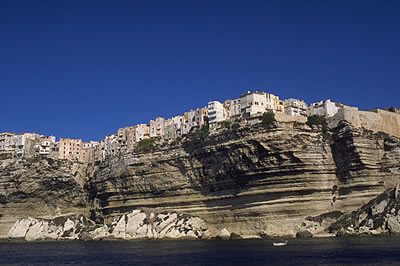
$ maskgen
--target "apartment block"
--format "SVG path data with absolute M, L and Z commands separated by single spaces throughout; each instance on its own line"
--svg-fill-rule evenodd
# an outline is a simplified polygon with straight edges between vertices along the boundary
M 126 127 L 118 129 L 117 133 L 118 137 L 118 150 L 120 151 L 127 150 L 129 145 L 129 147 L 133 146 L 133 143 L 136 139 L 136 127 L 134 126 L 129 126 L 131 127 Z
M 138 142 L 144 139 L 146 139 L 150 138 L 150 129 L 149 125 L 145 124 L 140 124 L 136 125 L 136 142 Z
M 196 129 L 200 129 L 202 125 L 207 124 L 208 124 L 208 110 L 205 106 L 204 108 L 197 108 L 199 109 L 189 111 L 184 113 L 183 126 L 183 134 L 187 134 L 192 130 Z
M 58 151 L 56 143 L 56 138 L 53 136 L 39 136 L 38 140 L 37 138 L 34 147 L 36 154 L 49 156 L 53 153 L 57 153 Z M 54 157 L 56 158 L 59 156 L 55 156 L 54 155 L 50 157 Z
M 290 116 L 307 116 L 307 111 L 308 105 L 302 100 L 291 98 L 284 100 L 285 108 L 285 114 L 289 115 Z
M 284 102 L 280 100 L 278 96 L 269 93 L 261 92 L 250 92 L 249 92 L 240 96 L 241 116 L 245 118 L 250 117 L 261 115 L 267 111 L 271 111 L 275 113 L 284 113 Z
M 104 147 L 106 155 L 112 155 L 117 153 L 118 151 L 118 135 L 116 134 L 110 134 L 112 135 L 107 135 L 104 142 L 105 142 L 105 146 Z
M 93 162 L 101 160 L 97 154 L 100 147 L 100 143 L 96 141 L 91 141 L 88 143 L 82 143 L 82 148 L 80 152 L 80 154 L 79 161 L 85 163 L 93 163 Z
M 161 117 L 157 117 L 155 120 L 151 120 L 150 123 L 150 137 L 161 137 L 164 135 L 165 127 L 165 119 Z
M 225 120 L 225 112 L 224 105 L 218 101 L 210 101 L 208 104 L 208 121 L 209 125 L 211 128 L 215 127 L 217 123 Z
M 79 161 L 81 157 L 80 156 L 81 151 L 83 147 L 83 143 L 81 139 L 60 138 L 59 145 L 58 143 L 59 151 L 59 159 L 65 159 L 73 161 Z
M 39 141 L 40 135 L 35 133 L 22 133 L 15 136 L 14 135 L 15 141 L 15 149 L 17 154 L 17 158 L 28 157 L 35 155 L 35 151 L 34 147 L 37 142 Z
M 234 118 L 240 117 L 241 115 L 240 99 L 236 99 L 232 100 L 229 99 L 224 102 L 225 115 L 225 119 L 228 120 Z
M 175 138 L 179 136 L 182 136 L 183 134 L 184 116 L 185 115 L 179 115 L 171 118 L 172 120 L 173 135 L 174 137 Z

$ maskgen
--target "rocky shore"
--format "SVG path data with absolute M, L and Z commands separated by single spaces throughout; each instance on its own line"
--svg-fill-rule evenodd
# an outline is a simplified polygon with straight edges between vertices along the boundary
M 311 128 L 301 123 L 281 123 L 276 127 L 265 127 L 261 125 L 231 125 L 207 136 L 191 135 L 177 142 L 160 145 L 148 152 L 122 153 L 94 166 L 74 162 L 37 158 L 17 160 L 2 154 L 0 163 L 0 238 L 33 240 L 46 239 L 135 239 L 186 238 L 207 239 L 216 237 L 233 239 L 237 238 L 329 236 L 353 231 L 362 235 L 366 225 L 372 230 L 380 230 L 377 222 L 371 227 L 368 220 L 379 216 L 361 214 L 359 224 L 353 223 L 342 230 L 330 229 L 331 225 L 365 204 L 400 182 L 400 142 L 398 138 L 386 134 L 353 127 L 343 120 L 326 134 L 318 127 Z M 387 217 L 383 222 L 386 231 L 394 235 L 394 220 Z

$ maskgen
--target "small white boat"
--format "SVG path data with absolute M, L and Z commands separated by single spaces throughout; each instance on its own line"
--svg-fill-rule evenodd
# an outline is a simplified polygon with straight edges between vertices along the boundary
M 273 246 L 286 246 L 288 243 L 288 241 L 284 241 L 282 240 L 279 242 L 273 242 Z

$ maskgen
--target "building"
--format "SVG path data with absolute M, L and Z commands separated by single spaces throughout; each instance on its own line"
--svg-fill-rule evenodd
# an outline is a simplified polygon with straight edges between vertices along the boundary
M 201 126 L 206 125 L 208 125 L 208 108 L 206 107 L 202 108 L 200 108 L 195 110 L 195 124 L 194 126 L 198 128 L 201 128 Z
M 161 117 L 157 117 L 155 120 L 151 120 L 150 123 L 150 137 L 160 137 L 164 136 L 165 126 L 165 119 Z
M 118 129 L 117 133 L 118 137 L 118 148 L 116 148 L 120 151 L 127 150 L 128 148 L 128 142 L 131 142 L 129 146 L 130 146 L 131 148 L 133 139 L 135 139 L 135 135 L 132 134 L 132 132 L 136 132 L 136 127 L 132 126 L 128 127 L 126 127 Z
M 191 110 L 187 112 L 184 112 L 183 129 L 183 133 L 184 135 L 188 134 L 193 127 L 194 127 L 195 121 L 195 111 Z
M 289 115 L 290 116 L 307 116 L 307 108 L 308 108 L 307 104 L 303 101 L 298 99 L 291 98 L 284 100 L 285 108 L 285 114 Z
M 284 101 L 280 100 L 279 101 L 279 97 L 278 99 L 275 103 L 275 107 L 273 111 L 278 114 L 285 114 L 285 105 Z
M 318 115 L 323 116 L 328 118 L 334 116 L 341 109 L 346 105 L 344 105 L 340 103 L 337 103 L 333 102 L 328 99 L 328 100 L 321 101 L 314 103 L 312 103 L 309 107 L 307 111 L 307 116 L 314 115 Z
M 0 150 L 7 151 L 14 151 L 15 149 L 15 133 L 5 132 L 4 133 L 0 133 Z
M 34 156 L 36 152 L 34 147 L 39 141 L 40 136 L 38 134 L 34 133 L 22 133 L 14 136 L 15 149 L 18 158 Z
M 112 135 L 107 135 L 104 141 L 104 146 L 105 154 L 108 155 L 112 155 L 117 153 L 118 151 L 118 135 L 116 134 L 110 134 Z
M 228 120 L 234 118 L 240 117 L 241 114 L 240 99 L 236 99 L 232 100 L 229 99 L 224 102 L 225 115 L 225 119 Z
M 275 113 L 284 113 L 284 102 L 280 100 L 278 96 L 269 93 L 261 92 L 253 92 L 247 91 L 249 92 L 240 96 L 241 116 L 245 118 L 249 117 L 258 116 L 268 111 L 271 111 Z
M 96 161 L 97 161 L 101 160 L 98 155 L 96 157 L 96 154 L 98 154 L 97 150 L 100 148 L 100 143 L 96 141 L 91 141 L 88 143 L 82 143 L 82 148 L 80 152 L 80 154 L 79 161 L 85 163 L 93 163 Z
M 58 150 L 55 148 L 57 147 L 56 142 L 56 138 L 53 136 L 40 136 L 38 140 L 36 142 L 34 146 L 34 147 L 36 154 L 50 156 L 51 154 L 52 153 L 56 153 Z M 59 156 L 55 156 L 53 155 L 50 157 L 55 157 L 57 158 Z
M 136 142 L 138 142 L 144 139 L 146 139 L 150 138 L 150 129 L 149 125 L 145 124 L 139 124 L 137 125 L 136 126 L 136 132 L 135 136 L 136 138 Z
M 215 127 L 215 126 L 217 123 L 225 120 L 225 114 L 224 105 L 218 101 L 210 101 L 208 104 L 208 122 L 210 127 Z
M 184 113 L 183 126 L 183 134 L 188 134 L 189 132 L 193 130 L 200 129 L 202 125 L 207 124 L 208 124 L 208 110 L 205 106 L 204 108 L 197 108 L 199 109 L 189 111 Z
M 83 143 L 81 139 L 60 138 L 60 140 L 58 144 L 59 150 L 59 159 L 65 159 L 73 161 L 80 161 L 81 157 L 80 154 L 83 147 Z
M 174 136 L 173 138 L 176 138 L 183 135 L 183 129 L 184 119 L 184 115 L 179 115 L 172 117 L 173 137 Z
M 164 121 L 164 135 L 162 136 L 164 140 L 169 140 L 174 138 L 173 119 L 168 119 Z

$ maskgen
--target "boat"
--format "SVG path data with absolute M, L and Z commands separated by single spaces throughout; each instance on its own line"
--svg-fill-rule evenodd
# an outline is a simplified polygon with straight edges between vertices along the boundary
M 289 243 L 288 242 L 286 239 L 285 241 L 281 239 L 281 241 L 279 242 L 273 242 L 273 246 L 285 246 Z

